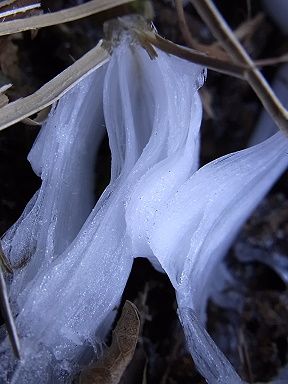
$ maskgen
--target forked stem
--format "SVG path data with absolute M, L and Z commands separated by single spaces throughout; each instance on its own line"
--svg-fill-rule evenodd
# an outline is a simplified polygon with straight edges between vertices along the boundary
M 268 83 L 256 66 L 223 17 L 211 0 L 190 0 L 190 1 L 211 31 L 216 39 L 218 39 L 224 48 L 236 64 L 240 65 L 244 65 L 244 70 L 243 75 L 255 92 L 261 101 L 263 105 L 281 131 L 288 135 L 288 113 L 273 91 Z

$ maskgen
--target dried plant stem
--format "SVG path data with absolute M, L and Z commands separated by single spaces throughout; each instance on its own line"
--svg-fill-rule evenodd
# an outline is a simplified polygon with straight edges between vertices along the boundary
M 217 41 L 212 44 L 201 44 L 193 37 L 191 33 L 186 19 L 182 0 L 175 0 L 175 5 L 178 17 L 179 22 L 179 26 L 183 37 L 186 43 L 190 48 L 198 50 L 207 54 L 211 57 L 216 57 L 224 61 L 230 61 L 230 58 L 227 53 L 223 48 L 218 41 Z M 244 39 L 250 34 L 253 34 L 255 30 L 263 20 L 264 18 L 263 14 L 258 14 L 256 17 L 247 21 L 242 23 L 234 32 L 234 33 L 239 40 Z
M 0 3 L 0 9 L 7 6 L 12 4 L 16 2 L 18 0 L 2 0 Z
M 186 60 L 205 66 L 210 69 L 221 73 L 239 78 L 244 80 L 244 66 L 213 57 L 207 55 L 199 51 L 178 45 L 164 38 L 157 34 L 150 32 L 142 32 L 136 31 L 140 42 L 142 39 L 144 47 L 147 42 L 170 54 L 172 54 Z
M 20 13 L 24 13 L 28 11 L 34 10 L 34 9 L 42 7 L 40 3 L 34 3 L 36 4 L 27 5 L 22 7 L 14 8 L 11 9 L 3 12 L 0 12 L 0 18 L 4 18 L 9 16 L 13 16 Z
M 186 43 L 190 48 L 204 53 L 208 55 L 209 57 L 216 58 L 225 62 L 229 62 L 230 58 L 217 41 L 213 44 L 203 44 L 194 39 L 191 33 L 187 23 L 184 11 L 182 0 L 175 0 L 175 5 L 178 17 L 179 22 L 179 26 L 183 37 Z
M 0 267 L 0 301 L 7 330 L 9 337 L 15 356 L 19 359 L 21 358 L 20 347 L 20 343 L 12 313 L 9 302 L 6 285 L 3 274 L 1 266 Z
M 2 93 L 6 91 L 13 86 L 11 85 L 13 84 L 9 83 L 7 84 L 6 84 L 0 87 L 0 93 Z
M 179 22 L 179 26 L 184 39 L 187 45 L 192 48 L 194 47 L 194 40 L 191 34 L 188 26 L 186 20 L 184 12 L 182 0 L 175 0 L 175 5 L 178 17 Z
M 286 52 L 286 54 L 276 57 L 262 59 L 256 60 L 254 61 L 255 65 L 262 67 L 263 66 L 270 66 L 288 62 L 288 55 Z
M 0 242 L 0 268 L 2 267 L 9 273 L 13 273 L 13 271 L 12 267 L 10 263 L 6 257 L 2 249 L 1 244 Z
M 135 1 L 133 0 L 93 0 L 80 5 L 52 13 L 33 16 L 23 19 L 9 21 L 0 23 L 0 36 L 16 33 L 23 31 L 36 29 L 54 25 L 69 22 L 83 18 L 109 9 L 118 6 Z
M 241 41 L 241 40 L 246 38 L 252 36 L 258 28 L 261 28 L 261 23 L 263 23 L 265 19 L 265 17 L 263 13 L 258 13 L 254 18 L 250 18 L 247 20 L 241 23 L 234 32 L 235 36 Z
M 288 113 L 274 93 L 268 83 L 265 79 L 241 44 L 237 39 L 235 35 L 211 0 L 190 0 L 202 18 L 215 36 L 220 42 L 231 57 L 237 64 L 245 64 L 244 76 L 259 98 L 265 108 L 277 125 L 279 129 L 288 134 Z
M 109 54 L 102 46 L 102 41 L 100 41 L 96 47 L 92 49 L 69 67 L 39 89 L 34 93 L 24 98 L 19 99 L 5 106 L 0 109 L 0 131 L 47 107 L 57 100 L 62 96 L 78 82 L 90 73 L 106 63 L 109 59 Z

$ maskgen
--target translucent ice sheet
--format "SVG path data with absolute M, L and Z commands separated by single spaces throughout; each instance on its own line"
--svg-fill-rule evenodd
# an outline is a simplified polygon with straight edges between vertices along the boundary
M 103 102 L 102 98 L 103 78 L 106 70 L 106 66 L 89 76 L 76 86 L 54 106 L 46 124 L 42 128 L 29 155 L 29 160 L 36 174 L 40 176 L 42 180 L 41 188 L 33 197 L 17 222 L 10 228 L 1 241 L 3 250 L 14 271 L 13 279 L 10 289 L 10 299 L 15 303 L 25 299 L 26 295 L 25 288 L 38 272 L 46 268 L 57 256 L 63 252 L 76 236 L 95 203 L 94 193 L 95 183 L 95 164 L 98 147 L 104 132 Z
M 89 354 L 103 342 L 112 320 L 130 272 L 134 255 L 131 239 L 126 230 L 125 208 L 140 179 L 156 165 L 180 158 L 188 173 L 197 168 L 198 160 L 198 139 L 201 116 L 201 106 L 196 92 L 203 79 L 202 69 L 160 52 L 157 60 L 151 61 L 146 51 L 137 45 L 128 46 L 126 39 L 114 51 L 108 67 L 94 73 L 86 79 L 89 96 L 77 113 L 75 111 L 82 83 L 75 88 L 59 103 L 40 135 L 30 156 L 35 170 L 43 179 L 41 190 L 27 207 L 18 223 L 6 235 L 3 240 L 4 251 L 12 264 L 20 262 L 27 247 L 32 254 L 12 279 L 11 294 L 17 304 L 15 310 L 18 314 L 16 322 L 20 334 L 23 358 L 23 362 L 16 364 L 12 357 L 6 339 L 1 344 L 3 376 L 11 375 L 13 383 L 32 383 L 68 382 L 78 366 L 89 362 Z M 85 175 L 93 179 L 93 172 L 88 173 L 91 158 L 83 161 L 84 170 L 74 173 L 71 162 L 79 160 L 79 154 L 74 153 L 73 148 L 83 142 L 85 153 L 95 155 L 95 130 L 103 125 L 103 111 L 95 107 L 102 94 L 104 118 L 107 129 L 112 156 L 111 182 L 82 226 L 93 201 L 89 188 L 85 188 Z M 74 182 L 65 179 L 67 167 Z M 181 152 L 182 148 L 189 164 L 185 165 Z M 74 190 L 79 191 L 77 200 L 73 201 Z M 82 212 L 81 206 L 87 202 L 89 207 Z M 87 136 L 83 134 L 83 126 L 87 128 Z M 85 102 L 91 103 L 89 109 L 84 106 Z M 61 117 L 68 107 L 62 122 Z M 71 130 L 67 136 L 67 125 Z M 101 88 L 100 77 L 104 82 Z M 54 204 L 58 210 L 53 212 Z M 54 129 L 58 126 L 61 133 Z M 66 221 L 62 216 L 68 215 Z
M 254 147 L 220 158 L 198 170 L 199 135 L 202 113 L 198 90 L 204 79 L 203 68 L 157 51 L 158 57 L 153 61 L 143 48 L 126 36 L 114 50 L 109 64 L 89 76 L 70 91 L 54 109 L 33 148 L 30 157 L 34 170 L 43 179 L 41 188 L 28 205 L 22 216 L 4 237 L 2 241 L 4 252 L 16 270 L 9 288 L 22 345 L 23 362 L 17 363 L 13 358 L 6 338 L 0 346 L 2 381 L 21 384 L 52 383 L 68 383 L 79 367 L 88 363 L 103 341 L 111 325 L 135 257 L 146 257 L 159 269 L 167 273 L 176 291 L 180 316 L 187 338 L 189 348 L 199 369 L 209 383 L 234 384 L 242 382 L 233 368 L 205 331 L 205 314 L 206 302 L 214 283 L 214 272 L 241 226 L 288 164 L 288 140 L 280 133 Z M 104 124 L 107 130 L 112 157 L 111 181 L 93 209 L 94 161 Z
M 207 299 L 215 283 L 213 275 L 240 228 L 256 206 L 288 165 L 288 139 L 281 133 L 277 133 L 273 137 L 254 147 L 228 155 L 216 160 L 200 169 L 185 181 L 181 180 L 181 172 L 177 172 L 178 177 L 174 184 L 166 177 L 167 168 L 148 173 L 144 183 L 138 186 L 138 193 L 131 202 L 131 207 L 128 206 L 126 219 L 128 228 L 131 227 L 132 242 L 135 246 L 134 252 L 137 253 L 137 244 L 140 254 L 146 245 L 147 253 L 153 255 L 167 274 L 176 290 L 180 317 L 187 337 L 189 349 L 199 370 L 209 383 L 233 384 L 242 382 L 228 361 L 220 351 L 205 330 L 205 315 Z M 172 165 L 176 167 L 177 161 Z M 181 165 L 181 170 L 186 169 Z

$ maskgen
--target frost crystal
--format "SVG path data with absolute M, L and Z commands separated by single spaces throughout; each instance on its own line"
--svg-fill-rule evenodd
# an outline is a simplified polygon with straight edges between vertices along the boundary
M 21 339 L 23 362 L 17 363 L 12 357 L 7 339 L 3 338 L 1 348 L 1 381 L 25 384 L 60 382 L 71 382 L 71 378 L 80 366 L 88 363 L 109 330 L 131 269 L 134 257 L 146 257 L 159 269 L 167 273 L 176 291 L 180 317 L 186 332 L 189 348 L 200 370 L 210 383 L 236 383 L 241 381 L 229 363 L 209 337 L 204 327 L 206 301 L 211 289 L 214 269 L 224 255 L 241 225 L 287 165 L 288 140 L 279 134 L 259 145 L 219 159 L 198 170 L 199 134 L 202 113 L 198 90 L 204 79 L 202 68 L 159 51 L 157 59 L 151 60 L 145 50 L 135 43 L 129 45 L 125 38 L 113 52 L 110 62 L 90 75 L 77 85 L 54 107 L 29 156 L 33 169 L 42 179 L 42 186 L 29 203 L 19 220 L 2 238 L 2 248 L 15 270 L 10 287 L 10 294 Z M 111 181 L 93 209 L 94 164 L 98 146 L 106 125 L 112 156 Z

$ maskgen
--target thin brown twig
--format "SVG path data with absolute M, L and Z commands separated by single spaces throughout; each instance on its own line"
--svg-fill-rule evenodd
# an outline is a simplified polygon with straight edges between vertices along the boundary
M 6 257 L 1 246 L 1 242 L 0 245 L 0 268 L 1 266 L 9 273 L 13 273 L 13 270 L 11 265 L 9 261 Z
M 1 266 L 0 267 L 0 301 L 7 330 L 9 337 L 15 356 L 19 359 L 21 358 L 20 345 L 20 343 L 15 324 L 11 309 L 9 302 L 6 285 L 3 274 Z
M 18 0 L 2 0 L 0 3 L 0 8 L 2 8 L 12 4 L 16 2 Z
M 263 66 L 268 66 L 277 65 L 283 63 L 287 63 L 288 61 L 288 53 L 287 53 L 283 55 L 282 56 L 269 58 L 262 59 L 256 60 L 254 61 L 255 65 L 262 67 Z
M 6 91 L 13 86 L 11 85 L 13 84 L 9 83 L 7 84 L 3 84 L 5 85 L 0 86 L 0 93 L 4 93 Z
M 236 64 L 245 64 L 244 76 L 259 98 L 265 108 L 277 125 L 279 129 L 288 135 L 288 113 L 274 93 L 268 83 L 259 70 L 258 70 L 253 61 L 238 40 L 220 13 L 211 0 L 190 0 L 202 18 L 215 36 L 221 43 Z
M 38 1 L 38 3 L 28 5 L 21 7 L 14 8 L 1 12 L 0 13 L 0 18 L 4 18 L 9 16 L 13 16 L 20 13 L 24 13 L 41 7 L 41 5 Z
M 252 15 L 252 9 L 251 0 L 246 0 L 247 8 L 247 19 L 250 20 Z
M 37 15 L 33 16 L 23 19 L 8 21 L 0 23 L 0 36 L 16 33 L 23 31 L 37 29 L 58 24 L 66 23 L 80 19 L 109 9 L 118 6 L 135 1 L 133 0 L 91 0 L 89 2 L 59 11 L 46 14 Z
M 263 13 L 258 13 L 254 18 L 250 18 L 247 20 L 241 23 L 240 25 L 234 32 L 235 35 L 240 41 L 246 38 L 250 35 L 250 36 L 254 34 L 257 28 L 259 28 L 261 24 L 264 20 L 265 18 Z
M 202 52 L 206 54 L 211 57 L 216 58 L 220 60 L 228 62 L 230 59 L 226 52 L 221 47 L 217 41 L 213 44 L 205 44 L 201 43 L 194 38 L 193 37 L 188 26 L 185 15 L 182 0 L 175 0 L 175 5 L 178 17 L 179 25 L 182 35 L 188 47 L 197 51 Z
M 182 0 L 175 0 L 175 6 L 177 13 L 179 22 L 179 26 L 183 37 L 187 45 L 192 48 L 194 47 L 194 39 L 191 34 L 189 28 L 187 24 L 183 7 L 183 3 Z
M 252 368 L 251 362 L 247 345 L 242 327 L 241 327 L 238 333 L 238 341 L 239 339 L 238 346 L 238 350 L 240 357 L 241 362 L 247 370 L 247 374 L 249 379 L 249 383 L 254 383 Z
M 244 80 L 244 73 L 245 67 L 231 62 L 227 62 L 223 60 L 209 56 L 199 51 L 194 50 L 189 48 L 178 45 L 174 43 L 169 40 L 165 39 L 159 35 L 151 32 L 136 31 L 137 34 L 140 41 L 145 39 L 144 44 L 148 42 L 158 48 L 168 53 L 189 61 L 205 66 L 210 69 L 221 73 L 239 78 Z
M 231 61 L 227 53 L 222 47 L 218 41 L 212 44 L 203 44 L 199 43 L 196 39 L 194 39 L 191 33 L 186 19 L 182 0 L 175 0 L 175 6 L 177 13 L 179 22 L 179 26 L 183 37 L 188 47 L 205 53 L 210 57 L 219 59 L 225 62 Z M 247 31 L 251 31 L 249 32 L 253 34 L 253 30 L 262 22 L 264 17 L 263 14 L 258 14 L 254 19 L 250 19 L 242 24 L 234 32 L 239 40 L 244 39 L 247 35 Z
M 194 50 L 199 51 L 199 53 L 204 53 L 209 56 L 216 57 L 219 59 L 226 61 L 228 56 L 226 52 L 219 46 L 218 42 L 211 44 L 205 44 L 201 43 L 196 39 L 192 35 L 189 28 L 187 23 L 182 0 L 175 0 L 175 6 L 178 18 L 179 24 L 180 29 L 185 42 L 186 42 L 187 46 Z

